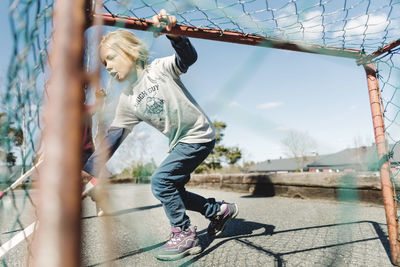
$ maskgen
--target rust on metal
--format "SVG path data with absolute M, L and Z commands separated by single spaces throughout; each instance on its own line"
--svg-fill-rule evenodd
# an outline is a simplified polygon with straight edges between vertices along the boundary
M 379 49 L 367 56 L 367 58 L 371 60 L 385 53 L 389 52 L 393 49 L 400 45 L 400 39 L 395 41 L 394 41 Z
M 218 29 L 204 28 L 200 28 L 187 25 L 181 25 L 177 24 L 171 31 L 170 33 L 182 35 L 189 37 L 205 39 L 226 42 L 257 46 L 287 50 L 334 56 L 357 59 L 361 57 L 361 51 L 354 49 L 346 49 L 334 47 L 327 47 L 323 46 L 285 40 L 275 38 L 271 38 L 253 34 L 245 34 L 233 31 L 225 31 Z M 136 18 L 100 13 L 93 14 L 91 19 L 102 18 L 104 25 L 111 26 L 128 28 L 137 30 L 148 31 L 152 29 L 152 21 Z
M 48 84 L 48 97 L 44 114 L 45 128 L 43 133 L 44 151 L 44 159 L 43 166 L 40 170 L 39 181 L 39 202 L 38 209 L 39 229 L 34 241 L 34 249 L 32 257 L 33 266 L 42 267 L 49 267 L 60 266 L 69 267 L 80 266 L 81 262 L 81 230 L 80 226 L 81 202 L 81 180 L 80 176 L 81 162 L 81 127 L 82 115 L 83 83 L 85 72 L 83 67 L 84 35 L 85 16 L 84 12 L 85 0 L 55 0 L 53 43 L 49 58 L 49 65 L 51 69 L 51 75 Z
M 357 58 L 357 64 L 359 65 L 363 65 L 367 64 L 371 62 L 376 58 L 386 53 L 390 53 L 392 49 L 393 49 L 399 46 L 400 44 L 400 39 L 390 43 L 385 46 L 380 48 L 368 55 L 363 54 L 358 60 Z
M 390 175 L 390 164 L 389 160 L 386 160 L 381 167 L 380 172 L 382 191 L 389 238 L 392 262 L 395 264 L 399 264 L 400 246 L 398 239 L 399 235 L 398 228 L 398 224 L 396 220 L 397 216 L 397 209 L 394 197 L 394 188 L 391 182 Z M 387 153 L 387 145 L 385 135 L 385 129 L 382 109 L 379 90 L 379 83 L 377 78 L 376 69 L 372 63 L 364 65 L 367 78 L 371 111 L 373 123 L 374 133 L 379 159 L 384 158 Z

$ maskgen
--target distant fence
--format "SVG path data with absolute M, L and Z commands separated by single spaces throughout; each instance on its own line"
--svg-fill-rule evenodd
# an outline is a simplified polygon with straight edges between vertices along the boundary
M 373 172 L 359 173 L 355 172 L 337 173 L 310 173 L 281 173 L 277 174 L 261 173 L 220 174 L 210 174 L 192 175 L 191 179 L 188 185 L 197 187 L 233 191 L 247 193 L 251 196 L 278 196 L 308 199 L 326 199 L 344 201 L 355 201 L 379 204 L 383 204 L 381 189 L 380 177 L 378 172 Z
M 266 173 L 249 173 L 227 174 L 200 174 L 192 175 L 188 186 L 198 187 L 212 189 L 232 191 L 243 193 L 247 193 L 251 196 L 278 196 L 307 199 L 325 199 L 349 201 L 358 201 L 379 204 L 383 204 L 380 177 L 378 172 L 366 172 L 362 173 L 356 172 L 322 173 L 315 173 L 305 172 L 303 173 L 280 173 L 276 174 Z M 111 183 L 124 183 L 149 184 L 151 180 L 151 176 L 140 176 L 136 177 L 126 176 L 116 176 L 111 179 Z
M 149 184 L 151 180 L 151 176 L 139 176 L 135 177 L 129 176 L 124 176 L 119 175 L 112 177 L 110 180 L 111 183 L 128 183 L 145 184 Z

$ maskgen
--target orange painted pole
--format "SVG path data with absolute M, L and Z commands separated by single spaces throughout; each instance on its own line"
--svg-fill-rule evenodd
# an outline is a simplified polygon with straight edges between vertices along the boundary
M 398 240 L 399 236 L 397 219 L 397 206 L 394 197 L 395 197 L 394 188 L 390 178 L 390 163 L 388 159 L 381 165 L 380 173 L 383 199 L 388 230 L 388 232 L 392 262 L 397 265 L 399 264 L 400 243 Z M 375 140 L 379 159 L 383 159 L 387 154 L 386 140 L 385 135 L 385 129 L 379 90 L 379 83 L 377 77 L 375 66 L 370 63 L 363 66 L 366 72 L 370 103 L 372 116 Z
M 391 51 L 393 49 L 399 46 L 400 46 L 400 40 L 396 40 L 386 45 L 370 54 L 359 59 L 363 61 L 366 62 L 373 60 L 373 59 Z M 362 64 L 362 62 L 359 63 Z
M 38 215 L 39 225 L 37 234 L 34 238 L 34 251 L 31 259 L 34 267 L 73 267 L 81 265 L 81 174 L 81 125 L 82 117 L 83 85 L 85 77 L 85 70 L 83 66 L 84 38 L 84 28 L 86 21 L 84 9 L 86 0 L 55 0 L 54 23 L 52 47 L 49 58 L 49 65 L 51 69 L 51 74 L 48 84 L 48 97 L 44 115 L 45 127 L 43 135 L 44 149 L 44 160 L 39 172 L 39 196 Z
M 294 51 L 328 55 L 349 58 L 359 59 L 361 55 L 361 50 L 333 47 L 327 47 L 320 45 L 316 45 L 299 42 L 295 42 L 253 34 L 245 34 L 240 32 L 230 31 L 224 31 L 220 29 L 204 28 L 200 28 L 188 25 L 181 25 L 177 24 L 171 31 L 172 33 L 189 37 L 211 40 L 249 45 Z M 91 20 L 101 19 L 106 26 L 111 26 L 127 28 L 138 30 L 147 31 L 152 30 L 152 21 L 131 17 L 122 16 L 100 13 L 93 13 L 91 16 Z

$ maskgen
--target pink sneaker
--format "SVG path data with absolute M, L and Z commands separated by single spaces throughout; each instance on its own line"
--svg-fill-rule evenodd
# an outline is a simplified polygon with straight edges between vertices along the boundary
M 228 221 L 235 218 L 238 214 L 238 208 L 237 204 L 233 203 L 224 203 L 223 201 L 223 204 L 227 204 L 227 207 L 223 215 L 217 215 L 210 219 L 210 223 L 207 230 L 208 231 L 208 235 L 212 237 L 216 237 L 220 235 L 223 232 Z
M 199 243 L 199 240 L 196 233 L 196 227 L 190 226 L 186 230 L 182 230 L 178 227 L 171 227 L 172 230 L 169 241 L 166 242 L 156 253 L 155 257 L 160 260 L 176 260 L 181 258 L 187 255 L 192 255 L 200 253 L 202 249 Z

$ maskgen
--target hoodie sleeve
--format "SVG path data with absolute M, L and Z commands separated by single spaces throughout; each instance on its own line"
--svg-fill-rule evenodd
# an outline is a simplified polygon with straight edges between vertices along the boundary
M 192 45 L 188 38 L 184 36 L 180 36 L 179 39 L 173 39 L 167 36 L 167 37 L 171 42 L 172 46 L 174 49 L 176 53 L 176 63 L 178 67 L 182 73 L 186 73 L 190 65 L 191 66 L 197 59 L 197 53 L 195 49 Z

